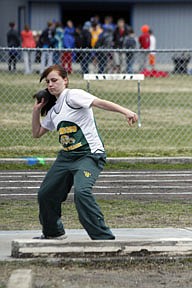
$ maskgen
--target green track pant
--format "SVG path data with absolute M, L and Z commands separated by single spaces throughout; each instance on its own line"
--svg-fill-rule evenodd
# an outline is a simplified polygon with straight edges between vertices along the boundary
M 74 199 L 80 222 L 92 240 L 100 240 L 115 239 L 115 238 L 110 229 L 105 224 L 104 217 L 92 193 L 92 188 L 99 175 L 103 168 L 105 161 L 105 154 L 88 154 L 84 155 L 79 153 L 60 151 L 56 160 L 43 181 L 38 193 L 39 211 L 40 222 L 43 228 L 43 233 L 45 236 L 57 236 L 61 235 L 65 232 L 63 224 L 61 220 L 61 203 L 66 200 L 69 192 L 74 184 Z

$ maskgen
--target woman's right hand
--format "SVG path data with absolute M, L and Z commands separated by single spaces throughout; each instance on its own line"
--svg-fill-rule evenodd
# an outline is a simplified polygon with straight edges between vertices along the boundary
M 46 102 L 45 104 L 45 100 L 42 96 L 41 102 L 38 102 L 36 99 L 36 101 L 33 108 L 35 112 L 36 111 L 41 112 L 41 109 L 45 106 Z
M 40 115 L 42 107 L 46 104 L 44 98 L 42 98 L 41 102 L 36 101 L 33 108 L 32 119 L 32 134 L 34 138 L 38 138 L 45 134 L 48 130 L 42 127 L 40 121 Z

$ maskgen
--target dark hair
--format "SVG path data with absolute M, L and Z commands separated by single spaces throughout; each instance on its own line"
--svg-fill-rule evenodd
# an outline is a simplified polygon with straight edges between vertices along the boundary
M 24 30 L 29 31 L 30 29 L 29 25 L 27 24 L 24 25 Z
M 51 27 L 53 23 L 50 21 L 47 22 L 47 27 L 50 28 Z
M 9 26 L 10 28 L 14 28 L 15 24 L 15 22 L 9 22 Z
M 58 72 L 58 73 L 63 79 L 68 77 L 67 71 L 60 65 L 56 64 L 51 66 L 50 66 L 43 71 L 40 78 L 40 82 L 47 77 L 50 72 L 54 71 Z M 44 98 L 46 99 L 46 103 L 42 108 L 41 112 L 41 116 L 43 116 L 47 115 L 48 111 L 55 105 L 56 101 L 56 97 L 49 92 L 48 89 L 46 89 L 42 91 L 39 92 L 42 92 L 46 94 L 49 94 Z M 35 98 L 36 98 L 40 103 L 41 101 L 42 94 L 39 99 L 38 97 L 38 93 L 37 93 L 32 97 Z
M 149 29 L 149 34 L 153 34 L 153 33 L 152 29 Z
M 67 71 L 60 65 L 56 64 L 51 66 L 50 66 L 44 70 L 44 72 L 42 73 L 40 78 L 40 82 L 47 77 L 50 72 L 54 71 L 58 72 L 58 73 L 63 79 L 68 77 Z

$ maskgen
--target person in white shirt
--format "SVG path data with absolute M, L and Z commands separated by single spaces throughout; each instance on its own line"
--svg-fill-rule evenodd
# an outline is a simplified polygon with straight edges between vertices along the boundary
M 130 126 L 138 120 L 137 114 L 128 109 L 109 101 L 103 100 L 81 89 L 68 89 L 68 78 L 66 70 L 61 65 L 53 65 L 44 70 L 39 81 L 46 80 L 48 90 L 55 98 L 55 104 L 50 108 L 46 110 L 47 103 L 43 97 L 41 102 L 36 101 L 33 108 L 32 121 L 32 133 L 34 138 L 39 138 L 49 131 L 57 130 L 59 134 L 59 141 L 62 147 L 58 154 L 57 158 L 44 179 L 38 192 L 39 211 L 43 234 L 41 238 L 46 239 L 62 239 L 66 237 L 64 227 L 61 218 L 61 203 L 67 199 L 67 196 L 73 185 L 74 189 L 74 199 L 80 222 L 92 240 L 106 240 L 115 239 L 115 237 L 109 228 L 105 223 L 103 214 L 92 193 L 92 188 L 96 181 L 105 164 L 106 156 L 103 143 L 98 133 L 92 109 L 92 107 L 95 107 L 110 111 L 118 112 L 124 115 Z M 41 122 L 42 110 L 46 115 Z
M 156 37 L 154 35 L 152 30 L 150 28 L 149 32 L 150 36 L 150 48 L 148 48 L 152 51 L 156 49 Z M 151 68 L 151 70 L 154 70 L 155 69 L 156 59 L 155 52 L 150 52 L 149 55 L 149 64 Z

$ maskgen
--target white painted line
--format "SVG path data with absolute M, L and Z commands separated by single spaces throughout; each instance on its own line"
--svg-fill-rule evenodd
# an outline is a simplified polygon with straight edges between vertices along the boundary
M 189 177 L 192 178 L 192 174 L 187 174 L 189 175 L 184 174 L 174 175 L 163 175 L 152 174 L 148 175 L 142 176 L 146 178 L 151 177 L 156 177 L 154 178 L 162 177 L 167 178 L 176 177 L 178 180 L 179 176 L 181 178 L 185 177 Z M 113 177 L 121 178 L 125 178 L 129 179 L 129 177 L 134 178 L 132 177 L 137 178 L 143 175 L 136 174 L 138 175 L 127 175 L 117 174 L 117 175 L 115 174 L 111 175 L 113 174 L 107 175 L 109 174 L 103 174 L 98 177 L 100 178 L 115 178 Z M 27 178 L 44 178 L 45 175 L 40 176 L 39 174 L 39 176 L 35 175 L 27 175 Z M 6 178 L 6 177 L 7 176 L 3 177 Z M 16 177 L 15 175 L 14 178 Z
M 180 182 L 185 182 L 183 183 L 187 182 L 192 183 L 192 179 L 185 179 L 181 178 L 183 179 L 172 179 L 168 180 L 166 179 L 158 180 L 160 179 L 154 180 L 150 180 L 152 179 L 146 180 L 148 179 L 136 180 L 138 179 L 132 180 L 134 179 L 126 180 L 97 180 L 97 183 L 162 183 L 160 182 L 165 183 L 163 182 L 167 183 L 168 182 L 173 183 L 171 182 L 175 183 Z
M 17 176 L 11 175 L 3 175 L 5 176 L 1 175 L 0 174 L 0 178 L 21 178 L 24 176 L 18 175 Z
M 175 176 L 182 175 L 191 176 L 192 174 L 192 172 L 188 171 L 149 171 L 104 171 L 100 173 L 102 176 L 105 175 L 123 175 L 150 175 L 154 176 L 159 175 L 166 175 Z M 44 171 L 6 171 L 4 172 L 0 171 L 0 175 L 6 176 L 9 175 L 44 175 L 48 172 Z
M 21 189 L 19 190 L 24 189 L 39 189 L 40 187 L 39 186 L 35 187 L 34 185 L 34 187 L 28 186 L 24 186 L 20 187 L 0 187 L 0 190 L 10 190 L 15 189 L 16 190 Z
M 135 174 L 137 173 L 129 174 L 131 173 L 127 174 L 121 173 L 123 174 L 101 174 L 100 177 L 141 177 L 139 176 L 148 177 L 182 177 L 187 176 L 192 177 L 192 173 L 181 173 L 177 174 L 173 173 L 171 174 L 169 173 L 165 174 L 157 173 L 159 174 L 155 173 L 150 173 L 142 174 L 144 173 L 139 174 L 141 173 Z
M 192 195 L 192 192 L 163 192 L 163 194 L 160 192 L 155 193 L 151 192 L 140 192 L 136 193 L 128 192 L 113 192 L 115 193 L 110 192 L 104 193 L 106 192 L 103 192 L 99 193 L 94 193 L 94 195 Z
M 0 178 L 6 179 L 7 178 L 15 179 L 16 177 L 16 179 L 19 178 L 24 178 L 25 175 L 23 176 L 16 175 L 2 176 L 0 174 Z M 34 179 L 39 178 L 43 179 L 45 176 L 46 175 L 34 175 L 36 176 L 32 175 L 26 175 L 27 178 L 36 178 Z
M 101 193 L 95 192 L 94 195 L 188 195 L 192 195 L 192 192 L 165 192 L 162 194 L 162 192 L 154 192 L 156 193 L 152 192 L 99 192 Z M 73 193 L 72 193 L 70 194 L 75 194 Z
M 40 174 L 46 174 L 46 172 L 42 172 L 38 171 L 39 172 L 29 171 L 18 171 L 20 172 L 12 171 L 8 171 L 2 172 L 1 170 L 0 174 L 2 175 L 6 175 L 5 176 L 10 174 L 13 175 L 23 175 L 27 174 L 25 175 L 32 174 L 37 174 L 35 175 Z
M 0 180 L 0 183 L 35 183 L 40 182 L 40 183 L 43 181 L 33 180 Z
M 192 192 L 167 192 L 163 193 L 163 194 L 159 192 L 155 193 L 151 192 L 140 192 L 136 193 L 130 192 L 113 192 L 115 193 L 110 192 L 104 193 L 106 192 L 103 192 L 99 193 L 92 193 L 95 195 L 155 195 L 153 196 L 160 195 L 192 195 Z M 37 193 L 6 193 L 8 194 L 5 193 L 1 194 L 0 193 L 0 197 L 13 196 L 37 196 Z M 69 195 L 74 195 L 74 193 L 70 193 Z
M 131 185 L 129 186 L 122 186 L 118 187 L 112 186 L 95 186 L 92 188 L 99 189 L 119 189 L 117 188 L 126 189 L 181 189 L 192 188 L 192 185 L 184 186 L 183 185 L 179 186 L 178 185 L 176 186 L 170 186 L 172 185 L 167 186 L 163 186 L 148 185 L 145 186 L 141 185 Z
M 139 175 L 179 175 L 177 174 L 182 175 L 192 175 L 192 172 L 190 171 L 172 171 L 174 170 L 166 171 L 153 171 L 155 170 L 151 171 L 147 170 L 148 171 L 125 171 L 121 170 L 123 171 L 103 171 L 102 170 L 101 175 L 104 174 L 125 174 L 136 175 L 134 174 Z
M 156 185 L 158 186 L 152 185 L 144 185 L 146 186 L 140 185 L 131 185 L 127 186 L 119 186 L 121 187 L 113 186 L 94 186 L 93 189 L 120 189 L 118 188 L 125 189 L 181 189 L 192 188 L 192 185 L 185 186 L 181 185 L 174 186 L 168 185 L 170 186 L 166 186 Z M 13 186 L 9 187 L 5 186 L 6 187 L 0 187 L 0 190 L 8 190 L 17 189 L 15 190 L 22 189 L 38 189 L 41 187 L 39 186 L 21 186 L 23 187 Z
M 0 194 L 0 197 L 15 196 L 37 196 L 37 193 L 9 193 L 11 194 L 7 193 L 8 194 L 4 193 L 2 194 Z
M 181 189 L 192 188 L 192 185 L 182 186 L 184 185 L 176 185 L 178 186 L 171 185 L 167 185 L 163 186 L 159 185 L 155 186 L 157 185 L 144 185 L 146 186 L 140 185 L 132 185 L 128 186 L 121 186 L 118 188 L 123 189 Z M 94 186 L 94 188 L 99 189 L 116 189 L 119 187 L 109 186 Z
M 148 179 L 150 180 L 145 179 L 139 180 L 135 179 L 134 181 L 133 179 L 127 180 L 97 180 L 97 183 L 179 183 L 177 182 L 186 183 L 192 183 L 192 179 L 183 179 L 183 178 L 179 180 L 175 179 L 165 180 L 167 179 L 157 180 L 159 179 L 155 180 Z M 43 181 L 41 180 L 0 180 L 0 183 L 39 183 L 37 182 L 41 183 Z
M 162 174 L 170 174 L 174 173 L 179 174 L 187 173 L 188 175 L 188 173 L 192 174 L 192 172 L 188 170 L 160 170 L 162 171 L 156 170 L 141 170 L 143 171 L 137 170 L 127 170 L 115 171 L 111 171 L 107 170 L 109 171 L 104 171 L 100 172 L 103 173 L 114 174 L 112 173 L 119 174 L 117 173 L 121 174 L 122 173 L 133 174 L 137 173 L 142 174 L 149 174 L 153 173 Z
M 178 180 L 179 176 L 181 178 L 185 177 L 189 177 L 192 178 L 192 174 L 188 175 L 184 174 L 174 175 L 159 175 L 153 174 L 142 176 L 142 175 L 114 175 L 116 174 L 112 175 L 107 175 L 108 174 L 104 175 L 100 175 L 99 178 L 115 178 L 113 177 L 122 178 L 130 178 L 128 177 L 133 178 L 133 177 L 136 178 L 141 177 L 141 176 L 144 178 L 154 177 L 157 178 L 161 177 L 166 178 L 175 178 L 175 176 Z
M 152 174 L 144 174 L 146 175 L 140 174 L 102 174 L 98 177 L 101 178 L 111 178 L 115 177 L 120 178 L 127 178 L 132 177 L 136 178 L 142 176 L 146 178 L 149 177 L 156 177 L 154 178 L 162 177 L 166 178 L 167 177 L 177 177 L 177 180 L 180 176 L 180 178 L 187 177 L 192 177 L 192 173 L 190 174 L 186 174 L 182 173 L 178 174 L 154 174 L 150 173 Z M 0 178 L 20 178 L 24 176 L 21 175 L 28 176 L 26 177 L 28 178 L 44 178 L 45 174 L 30 174 L 22 173 L 22 175 L 20 173 L 20 175 L 14 173 L 10 175 L 4 174 L 6 175 L 2 175 L 1 173 Z
M 109 174 L 114 175 L 124 174 L 131 175 L 161 175 L 161 176 L 168 175 L 172 175 L 170 176 L 175 175 L 173 176 L 180 175 L 192 175 L 192 172 L 186 171 L 179 171 L 181 172 L 173 171 L 129 171 L 115 172 L 111 172 L 107 171 L 105 172 L 101 172 L 101 175 L 111 175 Z

